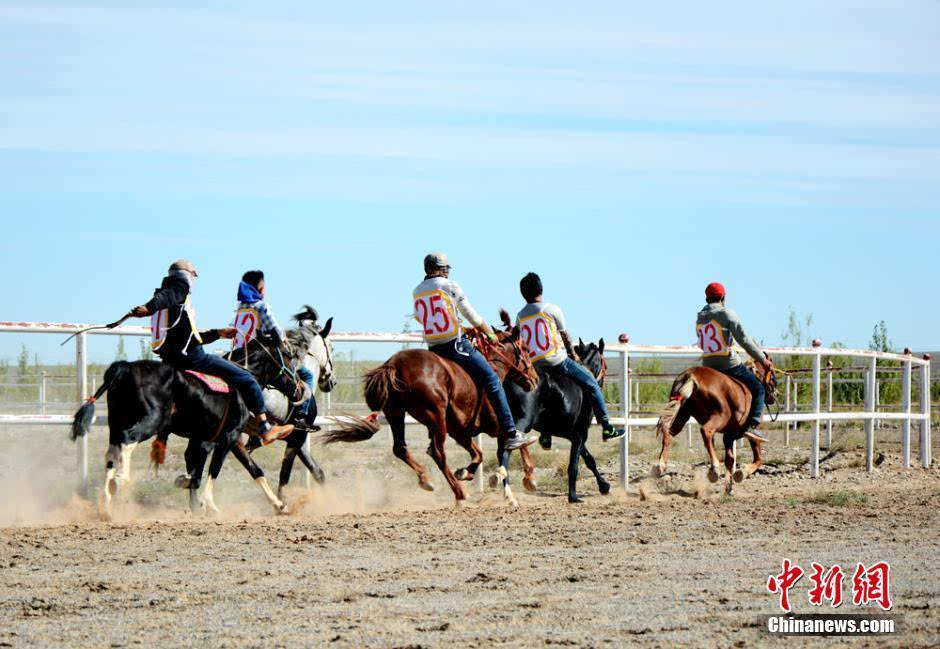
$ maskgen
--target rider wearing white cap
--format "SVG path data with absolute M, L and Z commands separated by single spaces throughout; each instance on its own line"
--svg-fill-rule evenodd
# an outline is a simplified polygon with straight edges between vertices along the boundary
M 496 373 L 484 357 L 461 333 L 460 315 L 494 341 L 496 337 L 491 328 L 474 309 L 458 284 L 449 278 L 450 265 L 445 253 L 430 253 L 424 259 L 425 278 L 413 291 L 414 317 L 421 325 L 423 334 L 430 351 L 459 365 L 469 374 L 473 381 L 485 390 L 494 409 L 505 439 L 506 448 L 511 450 L 532 443 L 536 439 L 534 435 L 526 437 L 517 431 L 502 385 Z

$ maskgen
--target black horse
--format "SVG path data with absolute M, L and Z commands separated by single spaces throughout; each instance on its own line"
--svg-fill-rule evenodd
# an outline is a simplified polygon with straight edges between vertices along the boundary
M 91 399 L 79 409 L 73 420 L 72 439 L 86 435 L 94 418 L 95 401 L 108 391 L 109 448 L 106 454 L 106 474 L 104 492 L 105 513 L 110 516 L 111 502 L 121 483 L 130 479 L 130 456 L 138 444 L 154 436 L 165 437 L 169 432 L 190 439 L 184 454 L 188 476 L 184 483 L 190 492 L 190 506 L 195 511 L 202 504 L 208 511 L 217 511 L 213 496 L 213 485 L 229 452 L 236 446 L 250 414 L 236 390 L 223 393 L 213 391 L 199 378 L 158 361 L 117 361 L 107 368 L 102 384 Z M 307 353 L 307 347 L 295 347 L 295 358 L 278 363 L 272 355 L 258 370 L 262 385 L 270 385 L 287 394 L 292 394 L 299 403 L 310 393 L 293 373 L 284 369 Z M 261 470 L 245 452 L 243 462 L 276 511 L 284 514 L 288 509 L 271 489 Z M 200 501 L 198 494 L 206 461 L 211 453 L 209 476 Z
M 570 503 L 580 502 L 576 489 L 579 470 L 579 458 L 583 458 L 586 465 L 594 474 L 601 494 L 609 493 L 610 485 L 598 470 L 596 461 L 585 445 L 593 415 L 590 399 L 585 390 L 571 379 L 538 369 L 539 383 L 537 388 L 527 393 L 510 384 L 505 385 L 507 397 L 519 430 L 525 433 L 533 429 L 541 433 L 564 438 L 571 442 L 568 470 L 568 499 Z M 575 349 L 582 363 L 598 380 L 603 385 L 606 369 L 603 358 L 604 342 L 584 344 L 580 339 Z

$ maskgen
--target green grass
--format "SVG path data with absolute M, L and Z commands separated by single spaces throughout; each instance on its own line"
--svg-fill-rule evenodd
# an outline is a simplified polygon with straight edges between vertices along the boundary
M 840 507 L 848 507 L 864 505 L 868 501 L 868 497 L 864 494 L 842 489 L 844 490 L 819 491 L 808 497 L 805 502 L 813 504 L 817 504 Z

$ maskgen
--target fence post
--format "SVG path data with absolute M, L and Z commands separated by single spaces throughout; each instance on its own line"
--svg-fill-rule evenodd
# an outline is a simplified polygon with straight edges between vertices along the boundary
M 474 480 L 479 494 L 483 494 L 485 490 L 484 487 L 483 464 L 481 463 L 477 470 Z M 474 438 L 483 455 L 483 435 L 478 435 Z
M 629 445 L 630 427 L 627 422 L 630 415 L 629 409 L 630 399 L 630 388 L 628 363 L 629 359 L 628 353 L 625 348 L 620 354 L 621 365 L 620 386 L 621 405 L 624 418 L 624 425 L 625 435 L 621 438 L 620 457 L 620 478 L 621 486 L 625 491 L 629 482 L 629 470 L 628 466 L 629 456 Z
M 687 425 L 687 438 L 688 448 L 692 449 L 693 439 L 693 427 L 692 420 L 691 417 Z
M 876 387 L 877 357 L 872 356 L 868 370 L 865 385 L 865 398 L 866 412 L 870 413 L 871 417 L 865 420 L 866 444 L 866 469 L 868 473 L 872 473 L 874 469 L 874 420 L 873 416 L 875 411 L 876 397 L 875 391 Z
M 879 412 L 881 404 L 880 390 L 881 386 L 881 381 L 877 377 L 876 373 L 874 383 L 874 395 L 875 405 L 874 412 Z M 882 420 L 878 419 L 875 423 L 875 428 L 880 430 L 882 427 Z
M 812 384 L 813 388 L 812 401 L 813 411 L 814 415 L 811 445 L 811 478 L 819 478 L 819 444 L 821 401 L 820 397 L 821 383 L 821 354 L 817 351 L 813 357 L 813 365 L 812 369 L 813 380 Z
M 39 395 L 40 414 L 46 414 L 46 384 L 47 373 L 44 369 L 40 374 Z
M 792 380 L 790 375 L 787 374 L 785 386 L 785 413 L 790 413 L 791 409 L 791 388 Z M 786 447 L 788 447 L 790 442 L 790 435 L 791 423 L 788 421 L 785 422 L 785 437 L 784 442 Z
M 924 358 L 927 362 L 922 366 L 921 381 L 921 411 L 925 418 L 922 421 L 920 433 L 920 459 L 921 463 L 924 468 L 929 468 L 932 462 L 931 451 L 931 437 L 930 406 L 931 399 L 930 390 L 930 356 L 925 353 Z
M 910 360 L 905 360 L 903 363 L 901 387 L 902 412 L 908 415 L 901 423 L 902 464 L 904 468 L 910 468 L 910 433 L 911 421 L 910 417 L 911 411 L 911 388 L 912 364 Z
M 87 342 L 85 333 L 79 333 L 76 337 L 76 400 L 80 406 L 87 398 Z M 80 477 L 82 493 L 84 493 L 88 482 L 88 461 L 87 454 L 88 450 L 87 443 L 88 435 L 83 435 L 77 441 L 77 461 Z
M 829 413 L 833 412 L 833 369 L 831 359 L 827 364 L 828 368 L 827 387 L 827 400 L 828 404 L 827 409 Z M 831 452 L 832 440 L 832 430 L 833 422 L 831 418 L 827 422 L 827 450 Z

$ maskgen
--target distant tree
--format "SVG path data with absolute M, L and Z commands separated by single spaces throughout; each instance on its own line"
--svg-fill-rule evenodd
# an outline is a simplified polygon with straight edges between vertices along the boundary
M 118 341 L 117 347 L 115 355 L 115 361 L 127 361 L 127 355 L 125 347 L 124 336 L 119 336 Z
M 20 377 L 24 377 L 28 374 L 29 354 L 25 344 L 21 344 L 21 351 L 18 357 L 18 361 L 17 365 L 18 369 L 18 374 Z
M 893 343 L 889 338 L 885 321 L 882 320 L 874 326 L 871 340 L 869 344 L 869 349 L 874 351 L 889 352 L 893 351 Z
M 139 360 L 153 360 L 155 356 L 152 350 L 150 345 L 146 339 L 142 338 L 139 341 Z

